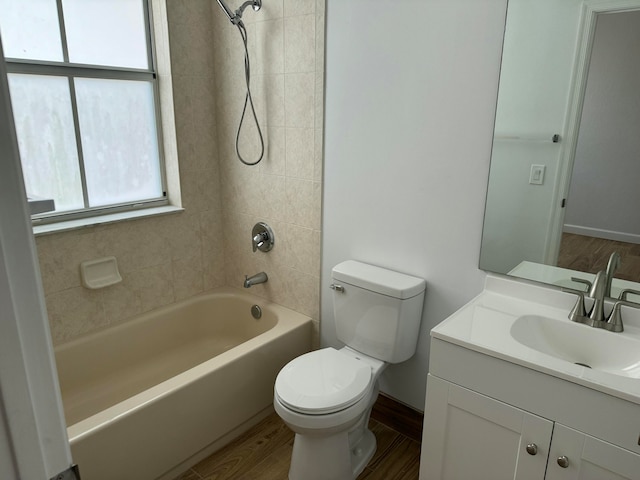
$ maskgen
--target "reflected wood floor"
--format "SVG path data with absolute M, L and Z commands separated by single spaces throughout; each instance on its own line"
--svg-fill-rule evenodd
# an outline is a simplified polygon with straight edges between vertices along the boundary
M 294 435 L 277 415 L 273 413 L 251 429 L 228 445 L 196 465 L 178 477 L 175 480 L 287 480 L 289 466 L 293 444 Z M 407 423 L 414 423 L 405 429 L 407 424 L 402 421 L 403 409 L 411 410 L 401 405 L 397 415 L 392 416 L 393 423 L 389 421 L 384 411 L 377 409 L 371 415 L 395 427 L 390 427 L 373 418 L 370 421 L 370 427 L 377 439 L 377 449 L 373 458 L 357 480 L 417 480 L 419 475 L 420 442 L 415 439 L 420 437 L 415 425 L 421 425 L 420 413 L 409 413 L 409 417 L 416 417 Z M 383 405 L 386 400 L 381 396 Z
M 558 267 L 593 273 L 606 269 L 609 257 L 615 250 L 621 255 L 621 265 L 614 277 L 640 283 L 640 245 L 574 234 L 563 233 L 558 260 Z

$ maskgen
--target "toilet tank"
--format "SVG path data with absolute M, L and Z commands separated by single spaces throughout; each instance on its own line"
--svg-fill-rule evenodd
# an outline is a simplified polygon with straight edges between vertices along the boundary
M 336 265 L 332 271 L 333 304 L 336 329 L 338 339 L 350 347 L 369 356 L 391 363 L 399 363 L 408 359 L 415 353 L 421 319 L 426 283 L 423 279 L 356 261 L 350 260 Z

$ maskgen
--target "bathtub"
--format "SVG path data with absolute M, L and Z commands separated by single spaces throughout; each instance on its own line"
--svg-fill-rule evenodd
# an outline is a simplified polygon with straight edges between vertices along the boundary
M 170 479 L 223 446 L 272 411 L 273 387 L 277 372 L 289 361 L 311 349 L 311 318 L 237 289 L 224 288 L 142 315 L 136 319 L 55 347 L 55 354 L 73 459 L 78 464 L 82 478 L 87 480 L 118 479 Z M 253 304 L 262 308 L 262 317 L 255 320 L 251 314 Z

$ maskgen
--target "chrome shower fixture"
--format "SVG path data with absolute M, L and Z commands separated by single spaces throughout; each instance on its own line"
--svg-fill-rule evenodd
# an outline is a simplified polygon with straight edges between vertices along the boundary
M 244 63 L 246 90 L 244 105 L 236 133 L 235 146 L 237 157 L 244 164 L 250 166 L 257 165 L 263 158 L 265 151 L 265 147 L 264 140 L 255 109 L 250 88 L 250 62 L 247 41 L 247 31 L 242 18 L 243 12 L 248 6 L 252 7 L 255 12 L 259 11 L 262 6 L 262 0 L 247 0 L 233 13 L 224 0 L 217 0 L 220 6 L 228 17 L 231 23 L 238 28 L 242 39 L 245 54 Z M 248 106 L 253 117 L 260 142 L 260 152 L 258 158 L 254 161 L 248 161 L 244 159 L 240 152 L 239 146 L 241 130 L 244 122 Z
M 224 11 L 233 25 L 238 25 L 242 20 L 242 15 L 244 11 L 248 6 L 252 7 L 255 12 L 259 11 L 262 5 L 262 0 L 248 0 L 243 3 L 234 13 L 226 4 L 223 0 L 217 0 L 219 5 Z

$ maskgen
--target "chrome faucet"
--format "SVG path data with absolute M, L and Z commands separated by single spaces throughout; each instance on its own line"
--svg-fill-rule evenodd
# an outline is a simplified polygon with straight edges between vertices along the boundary
M 254 253 L 258 250 L 264 252 L 268 252 L 273 248 L 275 240 L 274 234 L 272 230 L 265 222 L 259 222 L 255 224 L 252 230 L 252 248 Z
M 599 271 L 596 276 L 588 295 L 594 300 L 593 306 L 588 316 L 588 318 L 595 322 L 600 322 L 604 321 L 604 303 L 608 285 L 610 290 L 610 285 L 608 277 L 607 272 L 603 271 Z
M 571 290 L 565 289 L 565 291 L 578 295 L 578 300 L 569 315 L 570 320 L 597 328 L 601 328 L 615 332 L 623 332 L 623 325 L 621 317 L 621 305 L 639 307 L 626 300 L 626 293 L 635 293 L 632 291 L 623 291 L 620 297 L 617 301 L 611 298 L 611 285 L 615 271 L 620 267 L 621 261 L 620 255 L 615 251 L 610 256 L 606 270 L 602 270 L 597 273 L 593 285 L 586 281 L 572 278 L 572 280 L 582 283 L 586 283 L 589 287 L 587 296 L 593 300 L 593 304 L 591 309 L 587 315 L 584 300 L 585 294 L 581 291 Z M 606 317 L 604 311 L 604 307 L 607 300 L 613 301 L 614 305 L 610 315 Z
M 265 283 L 268 281 L 268 277 L 266 273 L 265 272 L 261 272 L 259 273 L 254 275 L 250 277 L 249 277 L 245 275 L 244 286 L 244 288 L 249 288 L 254 285 L 258 284 Z
M 611 288 L 614 272 L 620 267 L 621 263 L 621 257 L 617 252 L 613 252 L 610 257 L 607 265 L 606 272 L 606 286 L 604 294 L 607 297 L 611 297 Z

